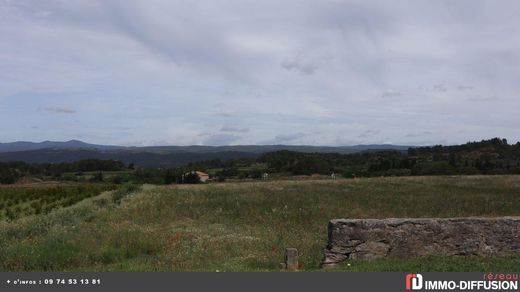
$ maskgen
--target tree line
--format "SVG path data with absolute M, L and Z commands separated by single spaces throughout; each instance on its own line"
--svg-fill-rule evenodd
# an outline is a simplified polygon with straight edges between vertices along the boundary
M 119 161 L 90 159 L 73 162 L 34 164 L 20 162 L 0 162 L 0 183 L 6 184 L 11 183 L 24 176 L 39 177 L 49 177 L 59 180 L 79 180 L 83 172 L 96 172 L 87 179 L 93 182 L 108 182 L 118 184 L 130 182 L 135 183 L 169 184 L 174 183 L 199 183 L 198 177 L 190 172 L 196 170 L 210 173 L 214 179 L 221 181 L 231 178 L 245 179 L 243 178 L 260 179 L 263 173 L 277 173 L 281 175 L 306 175 L 317 174 L 328 175 L 332 173 L 346 177 L 373 176 L 443 175 L 469 174 L 520 174 L 520 142 L 509 145 L 506 139 L 495 138 L 478 142 L 469 142 L 463 145 L 447 146 L 413 147 L 405 151 L 388 150 L 382 151 L 367 151 L 351 154 L 325 153 L 307 153 L 284 150 L 265 153 L 256 158 L 245 158 L 225 160 L 215 159 L 188 164 L 182 167 L 166 168 L 136 168 L 131 162 L 128 166 Z M 117 172 L 106 176 L 107 171 Z
M 479 142 L 469 142 L 463 145 L 449 146 L 416 147 L 410 148 L 406 151 L 367 151 L 359 153 L 349 154 L 321 153 L 303 153 L 287 151 L 280 151 L 264 154 L 258 160 L 267 163 L 269 172 L 287 172 L 297 175 L 306 175 L 314 173 L 327 174 L 333 172 L 341 174 L 346 177 L 361 176 L 393 176 L 416 175 L 444 175 L 467 174 L 520 174 L 520 142 L 512 145 L 508 144 L 506 139 L 495 138 L 488 140 L 483 140 Z
M 119 171 L 131 168 L 133 168 L 133 165 L 126 165 L 120 161 L 114 160 L 108 160 L 88 159 L 72 162 L 50 163 L 36 163 L 14 162 L 0 162 L 0 183 L 5 184 L 10 184 L 15 182 L 20 178 L 25 176 L 50 177 L 59 178 L 62 174 L 70 172 L 78 173 L 92 171 Z

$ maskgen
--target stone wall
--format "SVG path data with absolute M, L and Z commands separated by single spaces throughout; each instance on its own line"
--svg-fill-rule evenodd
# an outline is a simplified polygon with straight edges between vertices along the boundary
M 338 219 L 330 221 L 328 227 L 328 244 L 322 266 L 330 266 L 348 259 L 373 259 L 386 257 L 405 258 L 435 255 L 455 256 L 482 255 L 506 256 L 520 252 L 520 217 L 478 218 L 413 218 L 391 219 Z

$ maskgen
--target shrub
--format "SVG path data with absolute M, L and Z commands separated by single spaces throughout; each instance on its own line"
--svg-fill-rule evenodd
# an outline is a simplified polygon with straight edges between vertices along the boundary
M 128 184 L 118 190 L 113 192 L 112 197 L 113 202 L 117 204 L 119 204 L 123 198 L 130 194 L 135 192 L 139 190 L 140 189 L 139 186 L 138 186 L 134 184 Z
M 199 176 L 195 173 L 191 173 L 191 172 L 189 173 L 184 175 L 184 179 L 183 182 L 189 184 L 196 184 L 201 182 Z

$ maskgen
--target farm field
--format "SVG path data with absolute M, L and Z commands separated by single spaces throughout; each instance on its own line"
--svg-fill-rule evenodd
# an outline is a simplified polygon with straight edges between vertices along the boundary
M 341 218 L 439 217 L 486 216 L 520 216 L 520 175 L 501 176 L 454 176 L 304 180 L 222 183 L 187 185 L 125 187 L 86 198 L 68 207 L 54 209 L 46 214 L 29 214 L 16 220 L 0 222 L 0 270 L 7 271 L 279 271 L 285 247 L 298 247 L 302 271 L 322 271 L 319 266 L 327 239 L 327 224 L 330 219 Z M 408 260 L 396 259 L 369 261 L 351 261 L 330 270 L 335 271 L 478 271 L 487 270 L 520 271 L 520 256 L 508 258 L 456 257 L 434 257 Z
M 51 183 L 47 182 L 38 184 L 32 183 L 22 186 L 18 186 L 14 185 L 5 187 L 0 187 L 0 220 L 11 220 L 30 215 L 36 215 L 48 213 L 55 209 L 70 206 L 89 197 L 95 196 L 104 191 L 113 190 L 114 186 L 102 184 L 69 184 Z

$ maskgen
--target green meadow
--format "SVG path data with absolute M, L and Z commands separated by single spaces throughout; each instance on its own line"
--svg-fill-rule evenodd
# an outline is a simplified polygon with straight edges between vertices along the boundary
M 457 176 L 413 177 L 268 181 L 159 186 L 148 185 L 120 187 L 116 190 L 99 189 L 96 195 L 89 195 L 72 204 L 66 204 L 41 213 L 27 212 L 16 219 L 0 219 L 0 270 L 7 271 L 279 271 L 286 247 L 298 248 L 302 271 L 323 271 L 319 266 L 327 240 L 327 224 L 330 219 L 343 218 L 436 217 L 485 216 L 520 216 L 520 175 L 502 176 Z M 460 257 L 434 257 L 415 259 L 387 259 L 371 261 L 351 261 L 327 270 L 338 271 L 520 271 L 520 256 L 508 258 Z M 4 194 L 13 190 L 0 189 L 0 197 Z M 68 200 L 66 195 L 59 200 Z

